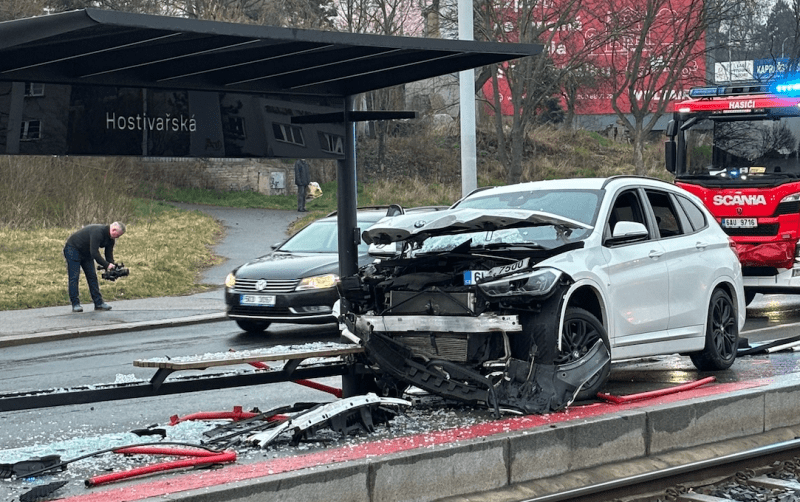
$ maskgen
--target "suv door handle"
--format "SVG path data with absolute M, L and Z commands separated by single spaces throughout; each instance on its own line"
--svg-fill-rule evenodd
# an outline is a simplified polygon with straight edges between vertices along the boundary
M 696 248 L 700 250 L 704 250 L 708 245 L 709 244 L 701 241 L 698 241 L 696 244 Z
M 649 257 L 652 258 L 657 258 L 663 255 L 664 253 L 663 251 L 655 250 L 651 250 L 649 253 Z

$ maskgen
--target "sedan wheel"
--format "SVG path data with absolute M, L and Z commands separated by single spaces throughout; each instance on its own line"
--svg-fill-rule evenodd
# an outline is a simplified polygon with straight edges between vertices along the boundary
M 249 333 L 263 333 L 271 323 L 267 321 L 241 320 L 236 319 L 236 324 L 243 330 Z
M 722 290 L 716 289 L 712 295 L 708 311 L 705 347 L 702 351 L 692 354 L 691 359 L 696 368 L 702 371 L 724 370 L 730 367 L 734 362 L 738 345 L 738 328 L 736 308 L 728 294 Z
M 586 356 L 598 339 L 602 340 L 608 350 L 610 346 L 608 337 L 605 329 L 601 322 L 592 314 L 584 309 L 576 307 L 567 307 L 563 330 L 562 346 L 555 359 L 555 365 L 557 366 L 577 361 Z M 593 399 L 605 384 L 611 369 L 611 363 L 610 358 L 602 369 L 586 382 L 576 396 L 576 400 Z

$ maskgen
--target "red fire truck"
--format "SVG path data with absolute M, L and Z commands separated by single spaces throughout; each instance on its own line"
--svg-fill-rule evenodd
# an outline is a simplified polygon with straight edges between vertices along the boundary
M 667 128 L 666 168 L 675 175 L 675 183 L 698 196 L 706 205 L 733 241 L 743 267 L 747 304 L 758 293 L 800 293 L 800 155 L 797 148 L 800 135 L 800 84 L 788 83 L 774 84 L 748 83 L 691 89 L 687 100 L 676 103 L 673 116 Z

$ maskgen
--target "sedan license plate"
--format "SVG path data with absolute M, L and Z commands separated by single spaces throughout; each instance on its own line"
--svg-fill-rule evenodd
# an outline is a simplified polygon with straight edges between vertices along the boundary
M 244 295 L 244 294 L 240 296 L 240 305 L 255 306 L 275 306 L 275 295 Z
M 722 228 L 755 228 L 758 226 L 756 218 L 722 218 Z
M 504 275 L 522 270 L 528 267 L 529 262 L 529 258 L 524 258 L 524 259 L 511 264 L 495 267 L 487 271 L 464 271 L 464 285 L 475 285 L 478 281 L 501 275 Z

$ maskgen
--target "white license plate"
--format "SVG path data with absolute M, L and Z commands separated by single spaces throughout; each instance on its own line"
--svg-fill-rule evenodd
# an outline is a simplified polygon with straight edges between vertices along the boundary
M 240 305 L 257 306 L 275 306 L 275 295 L 244 295 L 244 294 L 240 296 Z
M 723 218 L 722 221 L 722 228 L 756 228 L 758 224 L 756 218 Z
M 495 267 L 487 271 L 464 271 L 464 285 L 474 285 L 480 280 L 486 279 L 497 276 L 513 273 L 527 268 L 529 263 L 529 258 L 524 258 L 524 259 L 511 264 Z

